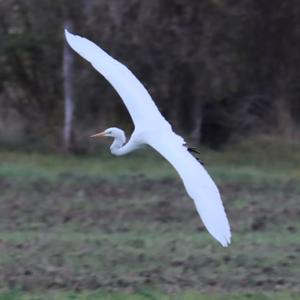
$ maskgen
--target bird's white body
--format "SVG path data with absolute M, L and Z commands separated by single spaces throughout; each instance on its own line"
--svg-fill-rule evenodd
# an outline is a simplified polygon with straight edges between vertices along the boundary
M 135 129 L 129 141 L 125 143 L 126 138 L 124 132 L 117 128 L 110 128 L 104 131 L 101 135 L 114 137 L 115 139 L 111 147 L 111 152 L 115 155 L 123 155 L 135 150 L 144 144 L 148 144 L 162 155 L 165 159 L 169 161 L 177 171 L 182 180 L 188 194 L 194 201 L 198 212 L 201 217 L 203 222 L 207 229 L 223 246 L 227 246 L 230 242 L 231 236 L 229 223 L 226 216 L 218 189 L 212 179 L 204 168 L 188 151 L 184 145 L 185 143 L 182 137 L 174 133 L 171 126 L 160 113 L 148 92 L 141 83 L 128 68 L 110 56 L 94 43 L 85 38 L 77 36 L 65 31 L 66 38 L 70 46 L 79 54 L 93 65 L 95 69 L 103 75 L 112 85 L 121 97 L 129 112 L 135 125 Z

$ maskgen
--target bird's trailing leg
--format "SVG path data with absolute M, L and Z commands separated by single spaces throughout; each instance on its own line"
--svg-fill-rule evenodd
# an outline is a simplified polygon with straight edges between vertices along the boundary
M 197 156 L 200 155 L 200 153 L 198 149 L 194 147 L 190 147 L 186 144 L 184 145 L 191 154 L 198 160 L 201 165 L 204 165 L 204 162 Z

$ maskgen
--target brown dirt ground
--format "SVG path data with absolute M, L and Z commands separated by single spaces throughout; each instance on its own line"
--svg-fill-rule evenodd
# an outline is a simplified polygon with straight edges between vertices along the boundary
M 277 186 L 265 186 L 226 184 L 220 187 L 231 222 L 233 231 L 233 244 L 227 249 L 223 248 L 215 243 L 207 234 L 198 218 L 192 202 L 187 197 L 181 183 L 177 180 L 152 181 L 139 176 L 114 183 L 100 180 L 92 181 L 87 179 L 69 180 L 59 184 L 51 184 L 41 181 L 28 185 L 19 185 L 6 180 L 0 180 L 0 288 L 22 287 L 26 290 L 63 289 L 85 290 L 104 288 L 108 290 L 137 290 L 144 287 L 153 287 L 164 290 L 171 291 L 190 289 L 213 292 L 259 291 L 300 291 L 300 252 L 299 225 L 300 209 L 297 205 L 300 192 L 297 183 L 291 182 Z

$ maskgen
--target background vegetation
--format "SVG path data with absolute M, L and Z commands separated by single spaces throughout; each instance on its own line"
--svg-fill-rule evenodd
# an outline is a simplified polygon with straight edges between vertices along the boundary
M 72 99 L 75 103 L 74 117 L 70 143 L 67 150 L 87 150 L 88 145 L 85 136 L 95 128 L 106 127 L 112 124 L 121 125 L 128 130 L 132 129 L 131 121 L 123 105 L 111 86 L 80 58 L 64 48 L 63 28 L 67 27 L 72 31 L 87 37 L 98 43 L 112 55 L 126 64 L 142 81 L 150 92 L 164 115 L 169 119 L 176 130 L 198 143 L 202 142 L 214 147 L 219 147 L 239 137 L 256 133 L 265 133 L 282 136 L 296 140 L 299 136 L 300 91 L 299 86 L 300 54 L 299 25 L 300 5 L 298 0 L 281 0 L 267 1 L 245 0 L 236 2 L 221 0 L 186 1 L 178 0 L 151 1 L 143 0 L 113 1 L 103 0 L 53 1 L 48 0 L 38 1 L 1 0 L 0 5 L 0 25 L 1 44 L 0 51 L 0 88 L 1 114 L 0 137 L 3 142 L 15 145 L 18 141 L 50 145 L 55 149 L 61 147 L 64 115 L 64 100 L 67 96 L 63 81 L 70 82 Z M 71 64 L 69 72 L 65 73 L 64 65 Z M 66 56 L 73 59 L 66 61 Z

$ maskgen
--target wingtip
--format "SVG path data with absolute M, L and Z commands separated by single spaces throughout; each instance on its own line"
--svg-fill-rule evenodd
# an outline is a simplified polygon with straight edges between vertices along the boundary
M 72 48 L 76 51 L 74 48 L 74 44 L 76 41 L 78 37 L 78 36 L 75 35 L 70 32 L 65 28 L 64 31 L 65 34 L 65 38 L 70 47 Z
M 72 35 L 65 27 L 64 32 L 66 39 L 67 39 Z
M 225 240 L 227 241 L 224 241 L 220 244 L 224 247 L 227 248 L 231 243 L 231 241 L 229 240 Z
M 65 28 L 64 31 L 66 40 L 67 40 L 69 44 L 70 42 L 70 41 L 74 40 L 74 39 L 76 36 L 70 32 Z
M 220 232 L 213 231 L 212 233 L 212 231 L 208 229 L 209 233 L 224 247 L 228 247 L 231 243 L 231 234 L 230 229 L 222 232 L 218 231 Z
M 219 241 L 223 247 L 228 247 L 231 243 L 231 234 L 229 231 L 229 235 L 225 236 L 224 235 L 222 240 L 219 239 Z

